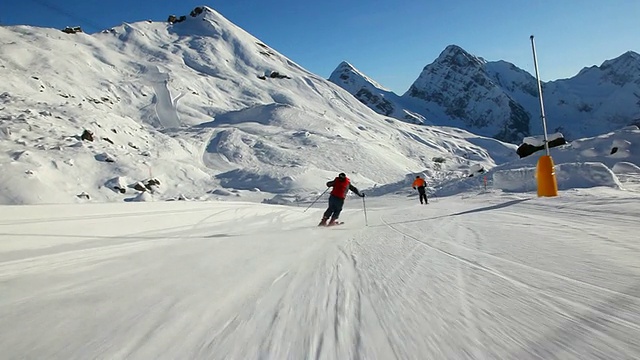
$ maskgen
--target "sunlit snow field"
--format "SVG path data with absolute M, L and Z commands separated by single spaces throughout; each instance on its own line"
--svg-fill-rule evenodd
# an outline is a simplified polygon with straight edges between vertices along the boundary
M 426 358 L 599 359 L 630 359 L 640 357 L 640 278 L 638 230 L 639 194 L 596 188 L 563 192 L 558 198 L 538 198 L 529 193 L 511 195 L 493 191 L 430 199 L 429 205 L 420 205 L 415 196 L 386 196 L 366 199 L 367 227 L 360 198 L 347 199 L 343 227 L 315 228 L 324 204 L 319 203 L 304 213 L 304 207 L 228 202 L 161 202 L 126 204 L 58 205 L 0 207 L 0 311 L 3 357 L 75 359 L 100 358 L 213 358 L 217 359 L 294 358 L 342 359 L 346 358 L 413 359 Z

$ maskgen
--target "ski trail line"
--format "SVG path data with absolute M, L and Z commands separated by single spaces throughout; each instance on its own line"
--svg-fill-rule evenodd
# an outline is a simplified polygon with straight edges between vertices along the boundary
M 477 324 L 478 320 L 472 311 L 468 298 L 467 282 L 466 279 L 467 275 L 465 269 L 464 270 L 465 265 L 463 262 L 457 261 L 456 274 L 457 283 L 460 289 L 458 293 L 461 306 L 465 319 L 471 340 L 470 348 L 474 358 L 480 359 L 485 358 L 484 354 L 479 346 L 480 342 L 480 333 Z
M 504 274 L 499 271 L 472 261 L 460 256 L 451 253 L 447 251 L 433 246 L 399 230 L 385 222 L 390 228 L 397 232 L 429 247 L 446 256 L 458 261 L 463 262 L 474 268 L 490 274 L 509 282 L 519 287 L 524 288 L 536 293 L 541 294 L 548 298 L 554 299 L 565 304 L 595 313 L 602 317 L 610 319 L 619 325 L 622 325 L 640 332 L 640 325 L 594 308 L 590 306 L 579 303 L 538 288 Z M 610 292 L 622 297 L 637 299 L 637 297 L 606 289 Z M 529 268 L 529 266 L 498 257 L 494 257 L 510 263 Z M 563 312 L 567 316 L 580 320 L 573 315 L 567 314 Z M 583 283 L 578 280 L 567 278 L 570 281 Z M 584 284 L 600 288 L 597 286 L 586 283 Z M 548 272 L 537 269 L 537 270 L 547 274 Z M 564 277 L 554 273 L 550 273 L 556 276 Z M 459 247 L 467 248 L 463 246 Z M 476 251 L 471 249 L 466 249 Z

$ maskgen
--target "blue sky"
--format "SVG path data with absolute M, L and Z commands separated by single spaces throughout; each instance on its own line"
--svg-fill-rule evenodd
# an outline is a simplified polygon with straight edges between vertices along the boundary
M 187 15 L 194 6 L 208 5 L 239 26 L 310 71 L 326 78 L 344 59 L 384 86 L 399 94 L 404 93 L 426 65 L 434 61 L 447 45 L 456 44 L 473 54 L 489 60 L 504 60 L 534 74 L 529 35 L 535 35 L 541 78 L 546 81 L 574 76 L 582 67 L 598 65 L 629 50 L 640 52 L 640 0 L 524 0 L 465 0 L 443 1 L 408 0 L 334 0 L 312 1 L 277 0 L 226 0 L 206 3 L 202 1 L 92 0 L 5 0 L 0 7 L 0 21 L 3 25 L 24 24 L 60 28 L 69 25 L 80 25 L 89 33 L 123 23 L 149 19 L 164 20 L 170 14 Z

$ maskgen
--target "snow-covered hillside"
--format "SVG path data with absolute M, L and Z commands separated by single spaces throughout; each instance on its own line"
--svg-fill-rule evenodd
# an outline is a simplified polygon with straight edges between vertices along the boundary
M 434 158 L 445 158 L 457 177 L 472 166 L 493 167 L 497 162 L 492 153 L 475 144 L 485 139 L 457 129 L 419 126 L 378 115 L 338 86 L 307 71 L 235 25 L 211 8 L 203 7 L 201 12 L 175 23 L 145 21 L 124 25 L 95 34 L 67 34 L 58 30 L 23 26 L 0 27 L 0 76 L 3 80 L 0 96 L 0 162 L 2 166 L 0 203 L 10 204 L 86 201 L 108 201 L 224 197 L 269 198 L 275 193 L 308 197 L 323 189 L 325 182 L 340 171 L 347 172 L 357 186 L 364 188 L 400 180 L 412 172 L 436 172 Z M 512 145 L 500 145 L 496 157 L 513 150 Z M 93 142 L 80 137 L 86 129 L 93 134 Z M 152 188 L 154 195 L 140 194 L 138 189 Z
M 375 111 L 409 122 L 415 122 L 416 117 L 425 123 L 460 127 L 479 134 L 515 143 L 530 135 L 542 134 L 536 80 L 531 74 L 505 61 L 489 62 L 480 57 L 471 54 L 458 46 L 449 45 L 434 62 L 426 66 L 407 92 L 401 96 L 382 89 L 382 85 L 372 86 L 376 82 L 355 69 L 345 72 L 343 62 L 333 73 L 330 80 L 346 89 Z M 593 136 L 620 128 L 640 121 L 640 55 L 630 51 L 615 59 L 606 61 L 600 66 L 585 68 L 573 78 L 543 83 L 543 94 L 548 125 L 551 131 L 561 131 L 568 139 Z M 384 99 L 383 107 L 380 99 Z

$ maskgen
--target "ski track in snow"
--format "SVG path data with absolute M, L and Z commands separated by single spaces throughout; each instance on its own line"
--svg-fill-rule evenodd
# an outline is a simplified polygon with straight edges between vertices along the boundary
M 535 199 L 504 199 L 488 195 L 470 199 L 444 198 L 423 207 L 405 199 L 371 199 L 367 209 L 370 226 L 366 227 L 357 201 L 348 201 L 344 214 L 345 225 L 335 228 L 313 227 L 322 210 L 239 203 L 145 203 L 133 208 L 124 203 L 107 207 L 67 206 L 59 214 L 47 206 L 29 208 L 26 214 L 11 214 L 12 208 L 0 208 L 4 220 L 0 224 L 0 347 L 7 358 L 84 359 L 90 358 L 167 359 L 425 359 L 632 359 L 640 357 L 640 283 L 637 244 L 627 236 L 639 227 L 631 222 L 635 210 L 625 201 L 586 203 L 573 211 Z

